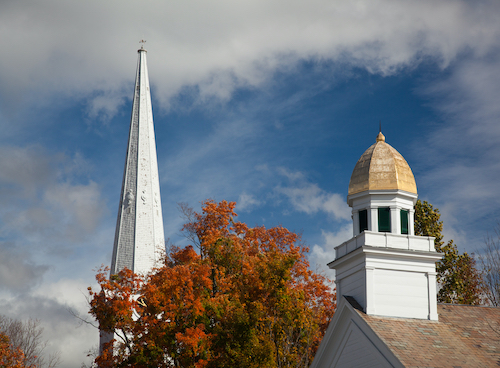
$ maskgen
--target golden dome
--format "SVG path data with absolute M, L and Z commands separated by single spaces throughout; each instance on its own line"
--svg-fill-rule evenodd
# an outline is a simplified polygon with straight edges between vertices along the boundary
M 348 194 L 350 195 L 369 190 L 401 190 L 417 194 L 417 189 L 414 177 L 410 167 L 406 161 L 400 153 L 390 145 L 386 143 L 384 135 L 380 132 L 376 139 L 376 143 L 369 147 L 359 159 L 353 171 L 349 185 Z

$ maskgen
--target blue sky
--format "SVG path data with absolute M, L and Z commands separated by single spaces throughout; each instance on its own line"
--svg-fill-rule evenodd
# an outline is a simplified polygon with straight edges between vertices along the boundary
M 183 201 L 198 210 L 203 199 L 238 201 L 239 219 L 250 224 L 281 225 L 303 234 L 303 241 L 311 247 L 310 260 L 314 269 L 325 270 L 325 264 L 333 259 L 333 247 L 348 239 L 352 232 L 349 209 L 345 202 L 351 172 L 362 153 L 375 141 L 380 120 L 387 141 L 405 157 L 414 172 L 420 197 L 441 209 L 446 239 L 455 239 L 461 251 L 475 252 L 500 219 L 500 124 L 500 23 L 500 4 L 496 1 L 395 1 L 291 0 L 243 1 L 96 1 L 76 2 L 49 0 L 42 2 L 3 1 L 0 5 L 1 48 L 0 61 L 0 302 L 1 312 L 17 318 L 40 318 L 52 348 L 62 350 L 63 367 L 80 367 L 87 349 L 97 345 L 97 332 L 88 325 L 80 325 L 68 310 L 86 316 L 85 288 L 93 283 L 94 268 L 110 262 L 124 162 L 139 40 L 146 39 L 158 154 L 165 233 L 177 245 L 187 242 L 178 234 L 183 222 L 176 204 Z

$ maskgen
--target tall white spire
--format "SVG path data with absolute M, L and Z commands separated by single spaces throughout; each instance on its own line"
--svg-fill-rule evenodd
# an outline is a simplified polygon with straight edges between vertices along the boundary
M 151 100 L 146 55 L 146 50 L 142 47 L 138 51 L 138 59 L 128 145 L 115 236 L 111 268 L 111 274 L 115 274 L 124 268 L 128 268 L 136 273 L 144 274 L 149 272 L 160 260 L 165 248 L 157 159 Z

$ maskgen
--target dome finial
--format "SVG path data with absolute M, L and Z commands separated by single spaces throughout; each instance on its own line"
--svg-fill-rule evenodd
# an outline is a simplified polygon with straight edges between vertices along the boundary
M 379 120 L 379 133 L 376 138 L 376 142 L 385 142 L 385 136 L 382 134 L 381 129 L 381 120 Z
M 376 138 L 376 142 L 385 142 L 385 137 L 380 131 Z

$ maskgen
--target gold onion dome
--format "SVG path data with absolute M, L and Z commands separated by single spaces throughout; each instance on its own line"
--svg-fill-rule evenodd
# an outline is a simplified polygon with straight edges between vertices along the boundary
M 358 161 L 353 171 L 349 185 L 348 194 L 350 195 L 369 190 L 401 190 L 412 193 L 417 194 L 417 189 L 414 177 L 410 167 L 401 154 L 391 146 L 385 142 L 385 136 L 380 132 L 376 138 L 376 142 L 365 151 Z

